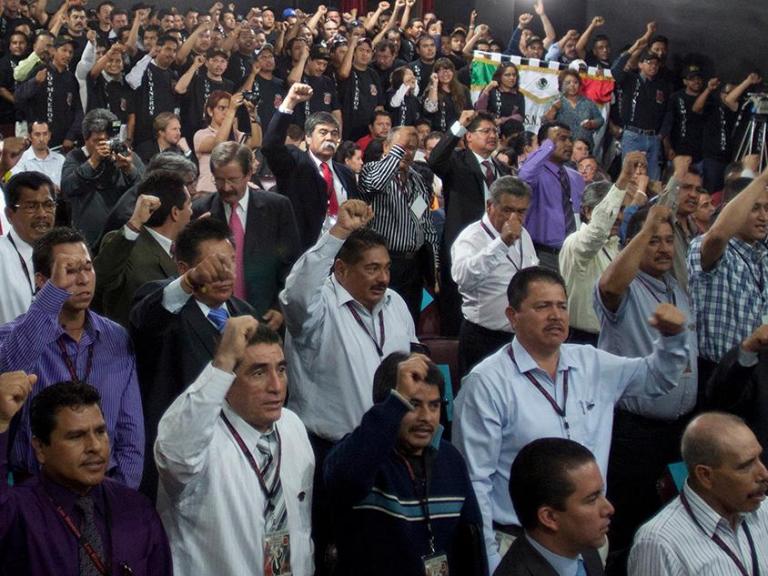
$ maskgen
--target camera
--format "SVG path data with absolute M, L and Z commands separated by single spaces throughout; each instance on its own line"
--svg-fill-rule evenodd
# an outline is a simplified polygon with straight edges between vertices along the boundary
M 129 153 L 129 149 L 124 140 L 124 128 L 119 120 L 108 125 L 107 130 L 108 141 L 107 141 L 111 153 L 113 153 L 125 156 Z
M 255 91 L 243 91 L 242 96 L 243 94 L 244 101 L 250 102 L 255 105 L 258 106 L 261 100 L 260 94 Z
M 747 95 L 753 106 L 753 114 L 763 116 L 768 116 L 768 93 L 751 93 Z

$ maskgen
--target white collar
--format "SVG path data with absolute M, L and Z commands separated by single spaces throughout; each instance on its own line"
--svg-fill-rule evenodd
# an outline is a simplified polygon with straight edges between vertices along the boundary
M 153 237 L 168 255 L 171 255 L 171 249 L 173 241 L 155 230 L 149 227 L 145 226 L 145 228 L 149 234 Z

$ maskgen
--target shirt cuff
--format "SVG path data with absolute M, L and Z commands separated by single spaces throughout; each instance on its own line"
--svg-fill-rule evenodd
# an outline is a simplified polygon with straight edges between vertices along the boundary
M 738 362 L 740 366 L 747 367 L 753 367 L 758 364 L 759 359 L 757 353 L 745 350 L 740 346 L 738 350 Z
M 278 109 L 278 113 L 279 112 L 284 114 L 293 115 L 294 111 L 295 110 L 289 109 L 283 104 L 281 104 Z
M 462 137 L 467 133 L 467 129 L 457 121 L 451 126 L 450 130 L 453 135 L 457 137 Z
M 124 238 L 129 241 L 133 242 L 137 240 L 139 236 L 136 232 L 132 230 L 126 225 L 127 226 L 123 226 L 122 231 Z
M 397 398 L 407 407 L 409 411 L 411 411 L 415 410 L 414 406 L 411 404 L 409 400 L 395 389 L 391 389 L 391 395 Z
M 225 396 L 235 379 L 235 374 L 224 371 L 213 366 L 212 362 L 209 362 L 192 385 L 188 388 L 190 393 L 205 391 L 209 393 L 212 399 L 217 399 Z
M 182 278 L 180 277 L 166 286 L 163 291 L 162 306 L 169 312 L 173 314 L 177 313 L 186 303 L 191 296 L 191 294 L 187 294 L 181 286 Z

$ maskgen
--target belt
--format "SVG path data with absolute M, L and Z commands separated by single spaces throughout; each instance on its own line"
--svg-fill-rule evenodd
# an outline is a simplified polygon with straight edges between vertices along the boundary
M 632 126 L 627 126 L 626 125 L 625 130 L 643 135 L 651 136 L 655 136 L 658 132 L 654 130 L 648 130 L 642 129 Z
M 543 252 L 555 255 L 559 254 L 562 248 L 557 248 L 544 245 L 536 243 L 534 243 L 534 247 L 537 252 Z

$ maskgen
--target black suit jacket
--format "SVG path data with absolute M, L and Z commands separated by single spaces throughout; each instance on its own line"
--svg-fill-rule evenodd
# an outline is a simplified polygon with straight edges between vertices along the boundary
M 285 146 L 285 138 L 294 115 L 277 112 L 273 115 L 263 139 L 262 151 L 277 182 L 277 190 L 291 201 L 301 236 L 302 252 L 314 245 L 320 235 L 327 211 L 328 197 L 326 185 L 315 163 L 308 153 L 297 148 Z M 358 198 L 357 185 L 352 171 L 344 165 L 333 160 L 333 168 L 347 193 L 348 198 Z
M 279 310 L 278 295 L 291 268 L 300 254 L 300 244 L 299 233 L 291 204 L 286 198 L 277 193 L 251 188 L 248 193 L 249 197 L 245 229 L 244 269 L 247 300 L 259 317 L 271 308 Z M 209 212 L 211 218 L 215 218 L 227 223 L 226 213 L 219 194 L 209 194 L 193 202 L 193 217 Z
M 448 131 L 434 148 L 428 159 L 429 166 L 442 180 L 446 214 L 444 233 L 444 244 L 446 252 L 450 253 L 450 247 L 458 235 L 467 225 L 480 219 L 485 211 L 484 176 L 480 166 L 473 152 L 467 149 L 454 150 L 460 139 Z M 498 177 L 510 174 L 510 169 L 494 159 L 493 162 Z
M 130 332 L 133 339 L 137 361 L 137 371 L 141 390 L 146 436 L 146 454 L 151 455 L 160 419 L 170 405 L 199 375 L 208 362 L 213 359 L 220 334 L 203 313 L 194 298 L 190 298 L 177 314 L 172 314 L 162 307 L 163 289 L 170 281 L 159 281 L 146 284 L 136 292 L 136 303 L 130 313 Z M 153 457 L 146 457 L 141 491 L 154 499 L 157 483 L 157 474 Z M 233 297 L 226 303 L 231 316 L 254 314 L 250 304 Z
M 524 535 L 515 540 L 494 572 L 493 576 L 558 576 L 558 574 L 548 561 L 530 544 Z M 604 574 L 602 562 L 596 550 L 590 550 L 582 554 L 586 571 L 588 576 L 600 576 Z
M 752 430 L 762 446 L 768 446 L 768 356 L 764 353 L 760 353 L 758 363 L 751 367 L 740 366 L 738 359 L 740 345 L 736 346 L 724 356 L 706 386 L 705 400 L 707 409 L 720 410 L 733 413 L 743 418 Z M 761 457 L 764 463 L 768 463 L 768 454 L 765 450 Z

